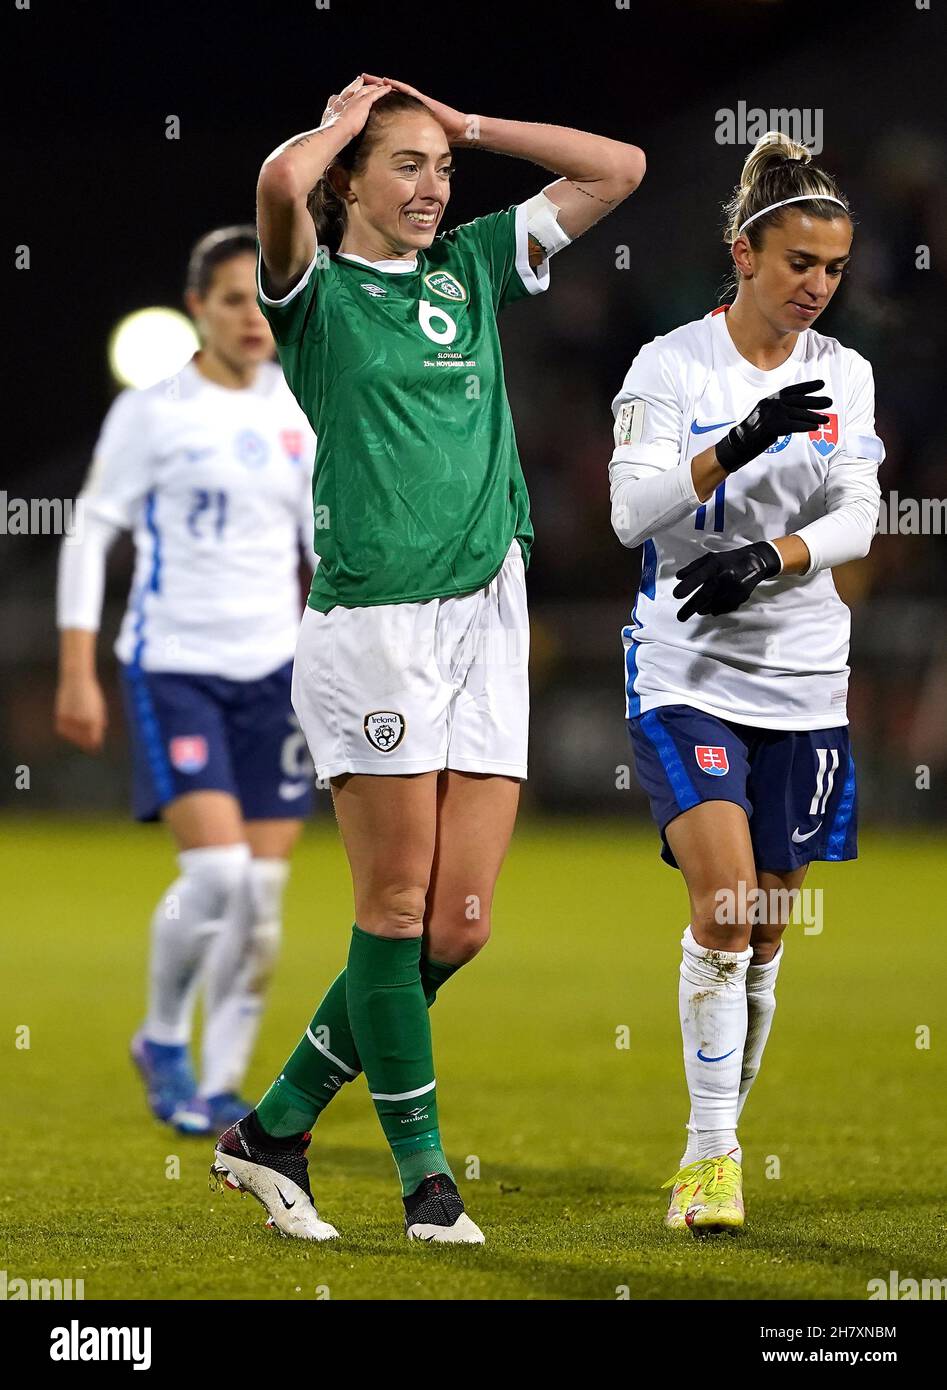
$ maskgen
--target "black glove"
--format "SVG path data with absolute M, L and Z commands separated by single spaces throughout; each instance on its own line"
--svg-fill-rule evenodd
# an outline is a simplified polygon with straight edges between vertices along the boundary
M 680 581 L 672 591 L 675 599 L 692 595 L 677 613 L 678 620 L 684 622 L 694 614 L 717 616 L 731 612 L 744 603 L 759 583 L 780 573 L 782 566 L 781 558 L 773 543 L 762 541 L 719 553 L 705 553 L 678 571 L 675 577 Z
M 811 431 L 829 422 L 826 416 L 814 413 L 832 404 L 832 398 L 812 396 L 807 393 L 825 386 L 823 380 L 815 380 L 791 385 L 759 401 L 746 419 L 732 428 L 715 447 L 718 463 L 729 474 L 756 457 L 786 434 Z

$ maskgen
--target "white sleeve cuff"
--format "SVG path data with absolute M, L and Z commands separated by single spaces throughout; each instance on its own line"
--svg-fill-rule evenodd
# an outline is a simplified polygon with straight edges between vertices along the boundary
M 258 249 L 257 266 L 257 290 L 262 301 L 267 305 L 273 307 L 283 307 L 290 303 L 306 286 L 316 266 L 320 249 L 317 244 L 312 260 L 297 284 L 282 298 L 272 298 L 267 295 L 262 286 L 262 248 Z
M 543 292 L 548 288 L 550 280 L 548 255 L 535 269 L 530 265 L 528 253 L 529 236 L 527 223 L 528 219 L 526 203 L 517 206 L 515 214 L 516 267 L 519 276 L 529 293 L 533 295 Z

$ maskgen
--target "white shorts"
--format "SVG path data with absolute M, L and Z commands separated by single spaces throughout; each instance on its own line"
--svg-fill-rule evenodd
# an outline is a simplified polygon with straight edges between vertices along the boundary
M 529 631 L 523 558 L 518 542 L 514 541 L 497 576 L 487 585 L 471 594 L 429 600 L 349 608 L 336 606 L 327 615 L 306 607 L 297 641 L 291 698 L 320 780 L 346 773 L 409 774 L 445 769 L 527 777 Z

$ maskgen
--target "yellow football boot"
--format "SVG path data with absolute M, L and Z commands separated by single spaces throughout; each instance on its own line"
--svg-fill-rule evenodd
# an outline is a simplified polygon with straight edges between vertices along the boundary
M 679 1230 L 678 1214 L 682 1209 L 684 1225 L 696 1236 L 738 1232 L 743 1228 L 745 1216 L 742 1188 L 742 1168 L 731 1156 L 724 1156 L 696 1161 L 680 1171 L 663 1186 L 673 1189 L 665 1225 Z
M 664 1184 L 663 1188 L 672 1188 L 668 1209 L 664 1219 L 665 1228 L 677 1231 L 686 1231 L 687 1227 L 685 1216 L 696 1191 L 700 1184 L 698 1173 L 703 1164 L 699 1161 L 686 1166 Z

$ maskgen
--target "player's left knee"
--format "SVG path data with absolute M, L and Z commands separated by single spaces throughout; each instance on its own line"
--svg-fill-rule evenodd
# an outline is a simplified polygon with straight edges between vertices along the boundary
M 755 932 L 751 938 L 750 944 L 753 950 L 752 965 L 768 965 L 775 957 L 779 950 L 782 930 L 769 934 L 764 937 L 757 937 Z

